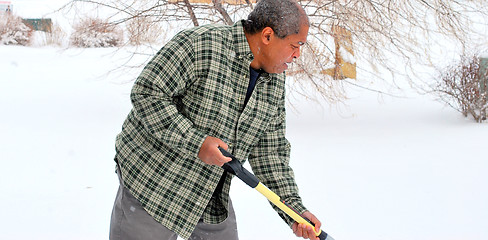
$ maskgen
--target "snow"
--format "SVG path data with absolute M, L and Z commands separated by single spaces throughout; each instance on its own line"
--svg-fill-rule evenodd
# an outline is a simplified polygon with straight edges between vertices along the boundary
M 326 230 L 337 239 L 486 239 L 488 235 L 488 195 L 486 191 L 488 163 L 485 149 L 488 132 L 487 124 L 477 124 L 449 108 L 422 96 L 399 98 L 385 97 L 379 102 L 377 94 L 363 90 L 351 89 L 347 110 L 339 112 L 314 105 L 298 96 L 293 99 L 294 106 L 299 112 L 290 110 L 288 116 L 288 137 L 293 146 L 292 162 L 305 204 L 324 221 Z M 3 197 L 0 201 L 2 211 L 0 239 L 107 239 L 110 213 L 117 186 L 117 179 L 114 173 L 114 139 L 130 108 L 129 95 L 131 84 L 127 76 L 105 73 L 119 65 L 120 53 L 114 54 L 114 49 L 71 49 L 0 46 L 2 73 L 0 93 L 0 106 L 2 110 L 0 148 L 3 169 L 0 180 Z M 237 214 L 241 239 L 295 239 L 288 228 L 268 205 L 263 196 L 235 179 L 231 194 Z M 263 227 L 256 231 L 257 223 Z
M 290 98 L 294 108 L 288 107 L 288 138 L 292 144 L 292 165 L 305 204 L 324 224 L 324 229 L 337 240 L 429 240 L 488 239 L 488 166 L 486 146 L 488 131 L 486 123 L 479 124 L 424 95 L 419 95 L 407 89 L 401 97 L 393 97 L 350 86 L 347 90 L 350 98 L 343 107 L 316 104 L 297 95 Z M 2 166 L 0 177 L 1 198 L 0 239 L 18 240 L 107 239 L 111 211 L 118 185 L 113 159 L 115 137 L 131 107 L 129 97 L 132 82 L 141 69 L 117 69 L 135 49 L 127 48 L 117 52 L 114 48 L 85 49 L 50 47 L 0 46 L 0 162 Z M 260 194 L 242 183 L 237 178 L 233 181 L 231 196 L 237 217 L 239 235 L 242 240 L 265 239 L 297 239 Z M 21 3 L 37 1 L 12 1 L 16 10 L 22 11 Z M 142 62 L 143 58 L 136 57 L 133 62 Z
M 356 60 L 353 54 L 348 51 L 342 46 L 339 49 L 340 56 L 341 56 L 344 61 L 348 63 L 355 64 L 356 62 Z
M 485 50 L 481 52 L 480 57 L 483 58 L 488 58 L 488 48 L 486 49 Z

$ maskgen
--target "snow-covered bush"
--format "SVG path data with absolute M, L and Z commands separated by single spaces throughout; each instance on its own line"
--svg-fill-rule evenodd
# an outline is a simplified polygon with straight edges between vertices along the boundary
M 31 40 L 32 32 L 33 30 L 25 25 L 20 17 L 10 14 L 6 14 L 0 17 L 0 45 L 22 45 L 24 46 L 29 44 Z
M 122 43 L 123 39 L 123 31 L 116 25 L 112 24 L 100 19 L 92 18 L 88 18 L 81 21 L 74 26 L 73 32 L 70 38 L 70 44 L 79 47 L 111 47 L 118 46 Z
M 486 113 L 488 109 L 486 82 L 488 77 L 487 73 L 481 71 L 480 58 L 477 56 L 463 56 L 461 61 L 447 68 L 440 73 L 440 80 L 434 90 L 441 96 L 441 100 L 460 112 L 466 117 L 470 115 L 478 122 L 486 121 Z

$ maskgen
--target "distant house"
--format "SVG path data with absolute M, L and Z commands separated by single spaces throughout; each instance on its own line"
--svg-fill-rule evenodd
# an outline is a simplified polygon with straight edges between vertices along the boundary
M 10 1 L 0 1 L 0 14 L 8 14 L 12 12 L 13 8 L 13 6 Z

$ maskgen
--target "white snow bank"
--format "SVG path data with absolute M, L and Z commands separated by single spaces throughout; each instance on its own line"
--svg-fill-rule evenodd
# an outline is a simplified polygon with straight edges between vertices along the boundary
M 326 106 L 320 107 L 297 96 L 293 102 L 298 112 L 288 111 L 288 137 L 292 144 L 292 164 L 306 206 L 325 223 L 325 229 L 336 239 L 348 240 L 409 239 L 429 240 L 434 239 L 459 239 L 482 240 L 488 238 L 488 194 L 485 190 L 488 186 L 488 164 L 484 152 L 488 131 L 486 124 L 478 124 L 462 118 L 460 114 L 429 99 L 413 94 L 408 98 L 378 98 L 377 94 L 363 90 L 349 89 L 351 98 L 348 109 L 340 114 Z M 2 210 L 0 239 L 26 240 L 31 239 L 107 239 L 110 214 L 117 187 L 117 179 L 114 173 L 114 139 L 131 107 L 129 97 L 131 83 L 124 83 L 138 75 L 140 69 L 123 74 L 104 74 L 119 65 L 123 52 L 113 53 L 114 49 L 67 49 L 0 46 L 0 64 L 2 71 L 0 82 L 0 107 L 2 114 L 0 121 L 0 146 L 2 170 L 0 184 L 4 197 L 0 198 Z M 237 215 L 241 239 L 296 239 L 260 194 L 235 179 L 231 192 Z

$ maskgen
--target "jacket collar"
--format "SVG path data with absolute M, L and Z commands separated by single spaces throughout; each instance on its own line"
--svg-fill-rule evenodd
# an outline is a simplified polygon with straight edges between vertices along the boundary
M 249 46 L 249 44 L 246 37 L 244 31 L 243 24 L 242 22 L 246 20 L 240 20 L 235 23 L 232 27 L 232 33 L 234 41 L 235 51 L 237 57 L 243 60 L 248 60 L 250 64 L 254 58 L 254 56 Z M 260 76 L 258 82 L 265 81 L 265 82 L 269 80 L 272 75 L 266 72 L 263 72 Z
M 232 27 L 232 34 L 233 36 L 236 55 L 239 58 L 247 59 L 247 60 L 251 61 L 255 58 L 249 46 L 249 44 L 245 35 L 243 26 L 242 21 L 245 21 L 243 20 L 239 21 L 237 21 Z

